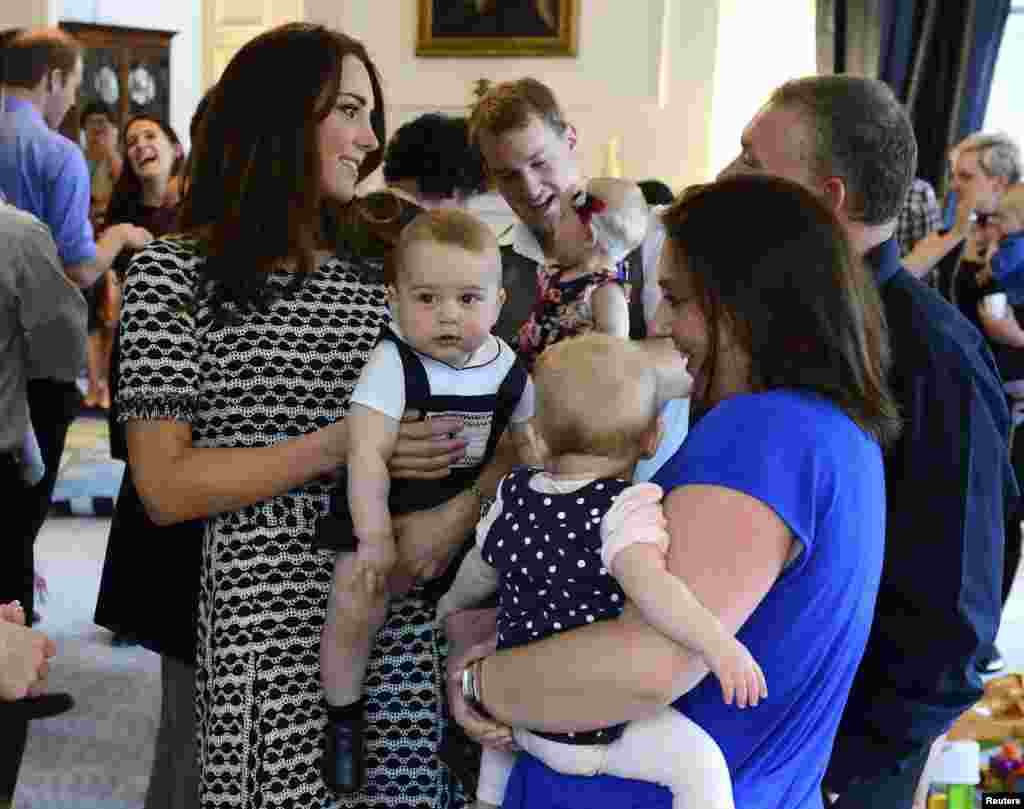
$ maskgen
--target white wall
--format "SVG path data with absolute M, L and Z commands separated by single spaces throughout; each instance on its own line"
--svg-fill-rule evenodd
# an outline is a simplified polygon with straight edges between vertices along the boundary
M 58 20 L 177 31 L 171 42 L 171 66 L 170 123 L 187 147 L 190 119 L 203 91 L 201 80 L 202 56 L 202 0 L 151 0 L 145 3 L 138 0 L 59 0 Z
M 982 130 L 1007 132 L 1020 143 L 1024 143 L 1024 106 L 1021 102 L 1019 87 L 1024 68 L 1024 10 L 1019 2 L 1014 2 L 1004 33 L 995 68 L 988 106 Z
M 0 5 L 0 30 L 16 27 L 28 28 L 52 25 L 57 21 L 59 0 L 1 0 Z
M 742 129 L 763 104 L 774 88 L 789 78 L 816 73 L 815 0 L 776 0 L 772 2 L 753 2 L 749 0 L 719 0 L 718 41 L 713 78 L 714 92 L 709 118 L 710 132 L 709 170 L 716 174 L 738 154 Z M 771 41 L 766 43 L 765 32 L 771 32 Z
M 727 76 L 723 60 L 740 68 L 729 75 L 755 76 L 757 87 L 771 87 L 794 74 L 814 72 L 814 0 L 630 0 L 581 0 L 578 58 L 419 58 L 415 56 L 417 0 L 306 0 L 306 19 L 339 28 L 365 42 L 384 78 L 390 130 L 430 109 L 461 115 L 473 100 L 472 87 L 477 77 L 500 81 L 533 74 L 552 87 L 579 134 L 585 172 L 596 174 L 604 168 L 608 140 L 618 136 L 623 174 L 638 179 L 658 176 L 677 190 L 687 184 L 707 180 L 720 166 L 720 158 L 711 145 L 713 112 L 723 121 L 726 110 L 749 119 L 748 99 L 736 106 L 732 98 L 743 83 Z M 773 18 L 743 29 L 741 7 L 748 11 L 762 6 Z M 794 70 L 795 54 L 809 53 L 806 67 Z M 766 59 L 767 53 L 784 52 L 790 57 L 786 63 Z M 739 131 L 729 134 L 729 149 L 735 150 Z M 747 40 L 747 30 L 761 38 L 753 48 Z M 398 13 L 382 14 L 382 2 Z M 774 24 L 782 8 L 785 25 Z M 773 31 L 770 43 L 763 40 L 764 30 Z
M 623 174 L 635 178 L 660 177 L 677 190 L 689 183 L 708 180 L 735 153 L 741 128 L 774 86 L 791 77 L 814 72 L 815 0 L 581 0 L 578 58 L 416 58 L 417 0 L 305 0 L 306 19 L 336 27 L 365 41 L 382 74 L 388 106 L 389 131 L 424 112 L 434 110 L 463 115 L 473 100 L 472 89 L 477 77 L 500 81 L 532 74 L 551 85 L 579 132 L 584 171 L 595 175 L 604 169 L 608 140 L 618 137 Z M 0 25 L 53 24 L 57 19 L 178 30 L 172 42 L 171 120 L 177 132 L 186 139 L 190 117 L 202 93 L 202 4 L 210 0 L 0 0 Z M 233 8 L 243 11 L 250 5 L 262 14 L 265 0 L 232 0 Z
M 670 0 L 582 0 L 578 58 L 419 58 L 415 56 L 417 0 L 383 0 L 398 13 L 381 14 L 381 3 L 329 0 L 306 0 L 307 19 L 336 27 L 364 41 L 384 78 L 390 130 L 430 109 L 461 115 L 473 100 L 472 89 L 477 77 L 500 81 L 533 74 L 552 87 L 579 134 L 585 171 L 595 174 L 603 169 L 606 143 L 616 135 L 621 141 L 620 157 L 625 176 L 657 176 L 676 186 L 704 176 L 707 160 L 706 113 L 710 105 L 711 76 L 716 40 L 717 3 Z

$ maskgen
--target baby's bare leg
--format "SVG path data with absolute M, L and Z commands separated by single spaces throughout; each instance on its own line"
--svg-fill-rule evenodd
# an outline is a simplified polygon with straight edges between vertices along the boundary
M 386 618 L 388 606 L 388 592 L 385 582 L 356 565 L 357 554 L 346 552 L 336 555 L 334 575 L 321 642 L 321 682 L 329 705 L 348 705 L 361 697 L 366 668 L 376 635 Z

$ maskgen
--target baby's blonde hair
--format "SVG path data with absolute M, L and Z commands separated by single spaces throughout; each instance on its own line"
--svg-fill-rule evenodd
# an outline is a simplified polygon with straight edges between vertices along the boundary
M 997 204 L 997 211 L 1006 219 L 1007 215 L 1012 217 L 1014 226 L 1013 230 L 1019 230 L 1024 229 L 1024 182 L 1010 185 Z
M 628 180 L 608 177 L 592 178 L 586 185 L 587 193 L 601 200 L 607 206 L 604 211 L 592 215 L 591 226 L 595 239 L 615 263 L 619 262 L 642 243 L 647 231 L 649 215 L 649 207 L 638 184 Z
M 582 454 L 619 458 L 639 456 L 643 435 L 652 428 L 657 417 L 657 378 L 644 353 L 630 340 L 594 332 L 583 336 L 563 340 L 546 349 L 537 360 L 533 374 L 536 387 L 538 428 L 552 455 Z
M 497 240 L 491 227 L 474 216 L 461 210 L 452 208 L 428 210 L 418 215 L 402 230 L 392 258 L 395 270 L 396 279 L 400 278 L 408 250 L 411 245 L 420 242 L 428 242 L 457 247 L 472 253 L 478 254 L 492 251 L 497 255 L 499 250 Z M 500 259 L 497 263 L 499 286 L 501 282 Z

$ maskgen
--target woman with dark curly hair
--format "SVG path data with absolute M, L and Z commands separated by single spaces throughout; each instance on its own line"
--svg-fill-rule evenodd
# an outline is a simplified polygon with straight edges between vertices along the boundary
M 200 786 L 197 805 L 204 807 L 326 807 L 339 805 L 321 774 L 327 712 L 320 686 L 319 646 L 328 604 L 334 553 L 315 551 L 311 541 L 328 504 L 334 470 L 346 461 L 348 398 L 383 325 L 388 321 L 387 289 L 379 263 L 355 254 L 349 229 L 358 184 L 379 165 L 385 135 L 383 98 L 377 71 L 362 43 L 318 25 L 295 23 L 268 30 L 240 48 L 217 83 L 194 140 L 177 237 L 161 239 L 135 257 L 128 273 L 123 307 L 121 380 L 117 398 L 126 427 L 130 464 L 142 501 L 158 526 L 202 518 L 205 527 L 199 576 L 196 711 Z M 437 753 L 444 733 L 443 686 L 445 644 L 434 632 L 434 604 L 420 584 L 447 567 L 480 507 L 480 493 L 467 492 L 435 510 L 416 512 L 395 523 L 400 558 L 388 618 L 377 637 L 365 681 L 365 786 L 340 798 L 340 806 L 447 809 L 464 802 Z M 458 419 L 403 424 L 390 471 L 397 476 L 444 477 L 467 442 L 446 437 L 463 427 Z M 267 115 L 266 92 L 280 80 L 282 65 L 288 66 L 289 86 Z

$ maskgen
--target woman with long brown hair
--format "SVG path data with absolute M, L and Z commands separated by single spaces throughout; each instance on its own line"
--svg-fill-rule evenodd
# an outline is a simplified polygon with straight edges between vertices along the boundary
M 667 239 L 658 272 L 663 298 L 655 320 L 656 334 L 671 337 L 693 377 L 691 429 L 680 448 L 651 479 L 665 491 L 663 506 L 671 540 L 667 565 L 747 648 L 763 668 L 769 697 L 747 712 L 725 704 L 718 684 L 690 648 L 672 642 L 628 603 L 620 616 L 486 657 L 466 667 L 463 692 L 492 718 L 467 713 L 457 695 L 452 705 L 474 734 L 497 733 L 491 721 L 550 732 L 579 732 L 648 717 L 669 703 L 714 737 L 729 764 L 736 807 L 766 809 L 821 807 L 820 787 L 850 687 L 868 640 L 882 569 L 886 522 L 883 451 L 901 432 L 898 408 L 886 381 L 890 363 L 881 299 L 833 212 L 810 191 L 784 179 L 750 175 L 725 179 L 682 197 L 663 215 Z M 601 776 L 587 779 L 561 775 L 523 754 L 505 793 L 504 809 L 669 807 L 667 789 Z M 640 505 L 620 529 L 625 537 L 661 513 Z M 734 222 L 743 222 L 744 238 L 734 238 Z
M 345 459 L 347 399 L 388 314 L 385 284 L 378 265 L 353 256 L 346 229 L 357 184 L 378 166 L 384 134 L 383 100 L 377 73 L 362 43 L 320 26 L 296 23 L 275 28 L 250 41 L 236 54 L 217 83 L 194 140 L 180 223 L 183 235 L 157 242 L 133 260 L 123 298 L 121 381 L 117 394 L 135 480 L 145 507 L 158 525 L 198 518 L 206 520 L 199 593 L 196 695 L 201 807 L 336 805 L 320 774 L 326 716 L 320 687 L 318 646 L 326 612 L 333 556 L 310 547 L 318 520 L 327 508 L 331 473 Z M 460 543 L 469 498 L 438 510 L 411 515 L 398 528 L 401 561 L 392 592 L 405 585 L 377 639 L 366 682 L 366 788 L 342 799 L 341 806 L 446 807 L 461 803 L 437 754 L 443 732 L 440 653 L 433 633 L 433 605 L 413 582 L 442 570 Z M 462 453 L 463 441 L 440 438 L 462 426 L 442 418 L 438 424 L 405 426 L 399 443 L 400 467 L 438 476 Z M 267 107 L 267 89 L 276 86 L 286 64 L 290 86 Z

